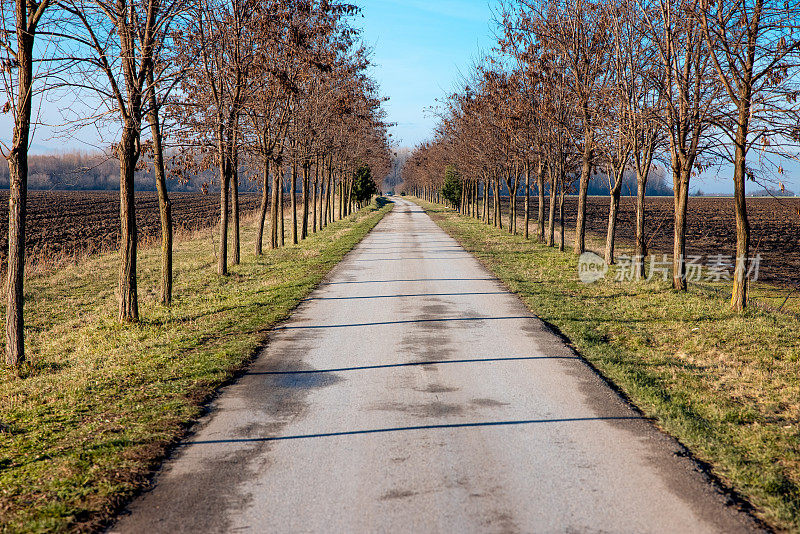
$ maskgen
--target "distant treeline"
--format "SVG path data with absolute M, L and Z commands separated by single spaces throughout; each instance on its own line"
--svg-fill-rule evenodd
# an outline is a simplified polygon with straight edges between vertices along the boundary
M 663 167 L 656 167 L 650 172 L 645 190 L 647 196 L 673 196 L 673 191 L 671 181 L 666 180 Z M 590 180 L 589 185 L 588 194 L 595 196 L 609 196 L 609 187 L 607 178 L 605 174 L 598 173 Z M 624 176 L 621 192 L 622 196 L 635 196 L 637 192 L 637 186 L 635 173 L 629 172 Z
M 757 197 L 792 197 L 796 196 L 796 193 L 790 190 L 786 189 L 782 190 L 769 188 L 771 189 L 764 188 L 764 189 L 759 190 L 748 193 L 748 196 Z
M 28 188 L 32 190 L 94 190 L 115 191 L 119 190 L 119 165 L 117 160 L 104 155 L 79 152 L 70 152 L 52 155 L 29 155 L 29 167 Z M 183 175 L 179 178 L 168 180 L 168 190 L 178 192 L 198 192 L 205 189 L 218 190 L 215 170 L 210 170 L 199 174 Z M 155 191 L 155 184 L 152 172 L 144 170 L 136 173 L 135 188 L 139 191 Z M 9 171 L 7 165 L 0 164 L 0 189 L 7 189 L 9 185 Z M 240 191 L 258 191 L 258 184 L 241 176 L 240 183 Z
M 787 189 L 783 190 L 762 188 L 762 189 L 746 193 L 748 197 L 793 197 L 797 196 L 795 192 Z M 706 193 L 699 189 L 689 196 L 700 197 L 708 196 L 717 197 L 733 197 L 733 194 L 729 193 L 725 193 L 721 194 L 717 193 Z

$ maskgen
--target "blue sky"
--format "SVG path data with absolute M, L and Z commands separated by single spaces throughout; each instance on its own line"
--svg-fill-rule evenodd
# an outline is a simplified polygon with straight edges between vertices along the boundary
M 454 88 L 461 72 L 467 71 L 472 61 L 491 48 L 496 41 L 492 33 L 492 13 L 489 0 L 366 0 L 361 3 L 363 16 L 358 23 L 363 29 L 363 40 L 374 49 L 372 74 L 381 86 L 384 95 L 390 98 L 386 106 L 389 121 L 399 124 L 391 131 L 399 146 L 413 146 L 429 137 L 436 120 L 424 111 Z

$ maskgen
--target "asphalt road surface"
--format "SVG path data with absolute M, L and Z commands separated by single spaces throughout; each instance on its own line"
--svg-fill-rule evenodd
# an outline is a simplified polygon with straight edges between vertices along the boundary
M 225 389 L 195 433 L 166 464 L 153 489 L 139 498 L 111 530 L 117 532 L 575 532 L 738 532 L 756 529 L 750 518 L 729 505 L 674 442 L 641 418 L 491 275 L 413 203 L 398 199 L 392 211 L 272 336 L 267 347 L 244 377 Z

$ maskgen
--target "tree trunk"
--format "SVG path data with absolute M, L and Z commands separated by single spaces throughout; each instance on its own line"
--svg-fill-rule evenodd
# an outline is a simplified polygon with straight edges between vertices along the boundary
M 489 196 L 488 179 L 484 178 L 483 183 L 483 198 L 481 214 L 481 218 L 483 223 L 488 224 L 489 210 L 488 208 Z
M 173 225 L 171 209 L 171 202 L 167 191 L 161 130 L 155 91 L 151 89 L 149 98 L 150 108 L 148 115 L 153 141 L 153 156 L 155 183 L 158 195 L 162 240 L 161 267 L 160 302 L 164 305 L 169 305 L 172 299 L 173 263 Z M 151 70 L 148 74 L 148 84 L 153 88 L 153 75 Z
M 749 109 L 745 109 L 740 115 L 739 125 L 737 133 L 734 164 L 734 188 L 737 244 L 736 249 L 736 261 L 734 271 L 732 296 L 731 301 L 731 308 L 736 311 L 743 311 L 747 305 L 749 248 L 750 229 L 746 206 L 746 143 L 749 113 Z M 745 104 L 743 108 L 750 108 Z
M 503 229 L 502 218 L 501 195 L 501 191 L 500 180 L 499 176 L 495 178 L 495 214 L 497 227 L 502 230 Z
M 138 135 L 137 130 L 133 125 L 127 124 L 123 127 L 121 139 L 118 148 L 118 155 L 120 167 L 120 215 L 121 229 L 120 252 L 119 289 L 119 309 L 118 320 L 123 323 L 138 321 L 137 268 L 136 264 L 137 256 L 137 230 L 135 212 L 134 179 L 136 163 L 138 158 Z
M 538 238 L 540 242 L 545 242 L 545 205 L 544 182 L 544 177 L 546 166 L 544 162 L 540 161 L 537 176 L 538 202 L 537 224 Z
M 292 214 L 292 244 L 298 244 L 298 222 L 297 199 L 296 188 L 297 182 L 298 168 L 296 159 L 292 161 L 291 178 L 291 183 L 290 194 Z
M 524 238 L 527 240 L 529 237 L 530 209 L 530 163 L 526 161 L 525 166 L 525 198 L 524 221 Z
M 487 224 L 494 224 L 494 221 L 492 221 L 492 217 L 494 214 L 494 195 L 492 194 L 494 186 L 490 181 L 489 175 L 483 180 L 483 193 L 484 199 L 483 203 L 486 208 L 486 214 L 484 220 Z M 491 201 L 491 204 L 488 203 Z
M 605 252 L 605 263 L 609 265 L 614 265 L 614 254 L 615 234 L 617 222 L 617 218 L 620 202 L 622 179 L 621 172 L 610 193 L 610 201 L 608 225 Z
M 674 180 L 674 232 L 673 255 L 673 288 L 680 291 L 687 291 L 687 286 L 685 260 L 685 246 L 687 223 L 687 214 L 689 182 L 691 167 L 687 168 L 682 168 L 677 173 L 673 168 Z
M 328 210 L 329 186 L 325 168 L 327 167 L 324 156 L 322 159 L 321 179 L 320 194 L 321 195 L 320 202 L 320 230 L 326 226 L 328 222 Z
M 497 213 L 498 209 L 497 204 L 497 191 L 496 182 L 494 177 L 492 177 L 492 181 L 491 185 L 492 191 L 492 201 L 490 218 L 493 226 L 497 228 Z
M 269 156 L 263 156 L 262 185 L 262 192 L 255 245 L 255 253 L 257 257 L 263 254 L 263 236 L 266 217 L 270 200 L 269 195 L 269 178 L 270 160 Z
M 318 213 L 317 209 L 318 203 L 318 198 L 319 175 L 320 175 L 319 168 L 319 159 L 317 159 L 315 166 L 314 180 L 312 186 L 312 196 L 313 202 L 311 211 L 312 213 L 312 232 L 316 234 L 318 227 Z
M 334 222 L 335 203 L 335 189 L 336 185 L 335 182 L 335 178 L 333 174 L 333 161 L 332 156 L 328 164 L 328 197 L 329 195 L 327 211 L 328 209 L 328 223 L 331 224 Z
M 331 157 L 328 163 L 328 172 L 327 170 L 329 204 L 328 205 L 328 223 L 331 224 L 335 221 L 335 213 L 336 201 L 335 197 L 336 193 L 336 185 L 333 167 L 333 158 Z
M 18 45 L 17 62 L 17 105 L 13 135 L 13 146 L 8 158 L 10 190 L 9 199 L 7 277 L 6 290 L 7 301 L 6 318 L 6 347 L 5 356 L 6 364 L 12 367 L 19 367 L 25 359 L 23 307 L 24 309 L 24 298 L 25 235 L 27 203 L 28 155 L 30 131 L 30 120 L 32 109 L 33 60 L 34 32 L 22 30 L 28 26 L 27 2 L 17 0 L 16 7 L 17 41 Z
M 332 167 L 332 159 L 328 162 L 327 179 L 328 183 L 327 190 L 328 188 L 327 194 L 328 196 L 327 201 L 327 223 L 331 225 L 334 221 L 335 209 L 336 205 L 335 200 L 335 189 L 336 185 Z
M 654 132 L 650 132 L 647 137 L 645 146 L 635 146 L 634 153 L 636 170 L 637 186 L 636 229 L 634 260 L 634 275 L 637 280 L 646 278 L 645 258 L 648 253 L 645 232 L 645 223 L 646 187 L 655 150 L 656 136 Z
M 351 177 L 346 180 L 347 187 L 346 185 L 346 215 L 348 216 L 352 214 L 352 205 L 353 207 L 352 198 L 352 193 L 353 181 Z
M 509 192 L 509 226 L 508 230 L 510 235 L 516 235 L 517 231 L 517 190 L 519 179 L 517 170 L 515 168 L 513 179 L 507 181 L 507 184 Z
M 562 173 L 559 185 L 560 189 L 559 194 L 559 215 L 560 233 L 560 237 L 559 250 L 563 252 L 565 249 L 565 229 L 564 210 L 564 206 L 566 194 L 565 181 Z
M 473 185 L 473 205 L 472 216 L 477 219 L 479 215 L 478 216 L 479 203 L 478 205 L 479 199 L 479 191 L 480 183 L 476 178 Z
M 642 173 L 637 170 L 637 194 L 636 217 L 636 228 L 634 268 L 635 272 L 634 274 L 637 279 L 644 279 L 646 275 L 645 270 L 645 257 L 647 254 L 647 245 L 645 237 L 645 208 L 647 173 Z
M 309 214 L 310 197 L 311 193 L 310 188 L 310 162 L 304 161 L 302 168 L 302 182 L 303 194 L 302 199 L 303 203 L 302 218 L 301 239 L 305 239 L 308 237 L 309 219 L 310 212 Z
M 548 220 L 547 247 L 553 247 L 555 243 L 554 239 L 555 231 L 555 220 L 557 185 L 558 177 L 556 173 L 556 170 L 551 168 L 550 175 L 549 207 Z M 542 201 L 542 197 L 540 194 L 540 202 Z
M 280 193 L 279 200 L 279 206 L 280 226 L 279 235 L 280 247 L 285 246 L 285 221 L 284 198 L 284 185 L 283 181 L 284 173 L 284 169 L 285 168 L 281 167 L 281 174 L 279 192 Z
M 510 202 L 513 207 L 511 209 L 512 212 L 510 216 L 511 219 L 510 224 L 511 227 L 510 232 L 513 235 L 517 235 L 518 229 L 518 206 L 517 202 L 518 198 L 518 185 L 515 185 L 513 192 L 510 192 Z
M 343 181 L 340 176 L 338 181 L 339 185 L 338 189 L 339 189 L 338 204 L 339 212 L 338 210 L 339 220 L 343 219 L 344 200 L 344 185 Z
M 24 342 L 24 320 L 23 316 L 24 294 L 25 238 L 28 162 L 27 154 L 29 131 L 29 122 L 23 125 L 18 122 L 15 126 L 14 137 L 14 146 L 8 160 L 10 179 L 9 212 L 9 236 L 7 284 L 6 349 L 6 364 L 17 368 L 25 359 Z
M 232 265 L 239 265 L 240 261 L 240 237 L 239 202 L 238 187 L 239 183 L 238 164 L 238 143 L 235 133 L 231 142 L 230 153 L 230 163 L 229 168 L 231 189 L 232 211 L 233 239 L 233 252 Z
M 228 223 L 229 199 L 229 174 L 225 141 L 224 127 L 221 120 L 218 129 L 219 169 L 220 179 L 220 239 L 218 259 L 218 275 L 227 275 L 227 257 Z
M 281 188 L 282 189 L 281 177 L 282 165 L 278 164 L 278 172 L 275 173 L 272 178 L 272 195 L 271 199 L 270 228 L 270 248 L 277 249 L 279 245 L 278 229 L 279 227 L 279 213 L 282 209 L 282 204 L 280 204 L 282 196 Z
M 491 219 L 490 205 L 491 193 L 492 193 L 491 188 L 489 176 L 485 176 L 484 181 L 484 214 L 483 219 L 485 224 L 489 225 L 492 224 Z
M 326 164 L 323 158 L 323 164 L 325 167 L 323 170 L 323 179 L 325 183 L 324 200 L 324 214 L 323 221 L 324 219 L 323 227 L 327 226 L 331 222 L 330 218 L 331 218 L 330 212 L 332 204 L 331 199 L 332 195 L 331 186 L 332 188 L 331 179 L 331 167 L 330 161 Z
M 585 134 L 584 147 L 582 157 L 582 161 L 576 227 L 576 231 L 574 249 L 574 254 L 582 254 L 585 250 L 585 229 L 586 207 L 586 201 L 591 170 L 591 148 L 593 140 L 591 132 L 587 124 L 587 130 Z M 585 125 L 589 122 L 585 120 Z
M 350 197 L 349 193 L 350 189 L 350 183 L 349 179 L 342 178 L 343 188 L 343 214 L 342 219 L 350 215 Z

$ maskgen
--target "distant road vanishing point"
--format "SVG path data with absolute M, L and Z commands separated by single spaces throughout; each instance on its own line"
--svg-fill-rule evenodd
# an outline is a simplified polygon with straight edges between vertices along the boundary
M 270 343 L 245 375 L 223 391 L 195 433 L 165 465 L 152 490 L 138 498 L 110 531 L 114 532 L 625 532 L 750 532 L 758 528 L 751 518 L 726 502 L 726 497 L 707 481 L 675 441 L 661 433 L 624 402 L 586 364 L 415 204 L 396 198 L 395 208 L 271 336 Z

